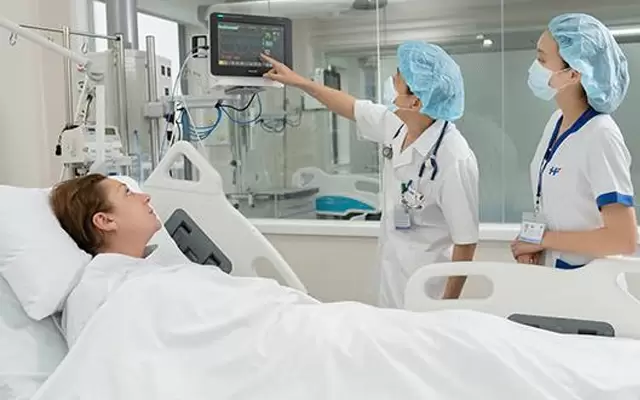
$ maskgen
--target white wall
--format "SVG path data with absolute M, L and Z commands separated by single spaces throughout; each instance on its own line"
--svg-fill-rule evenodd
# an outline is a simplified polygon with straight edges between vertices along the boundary
M 53 155 L 57 136 L 64 124 L 64 104 L 63 61 L 61 57 L 23 39 L 12 48 L 7 42 L 8 32 L 0 28 L 0 57 L 3 61 L 0 82 L 4 94 L 0 100 L 0 135 L 2 142 L 0 149 L 0 183 L 5 184 L 29 186 L 43 186 L 51 184 L 59 177 L 60 165 Z M 5 1 L 1 11 L 4 16 L 18 23 L 27 23 L 55 27 L 72 24 L 72 9 L 83 10 L 75 7 L 72 0 L 41 1 L 35 0 L 23 0 L 19 1 Z

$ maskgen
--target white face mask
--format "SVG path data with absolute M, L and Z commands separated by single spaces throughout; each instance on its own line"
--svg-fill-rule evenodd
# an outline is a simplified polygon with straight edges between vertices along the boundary
M 570 68 L 566 68 L 560 71 L 554 72 L 545 67 L 537 60 L 535 60 L 529 70 L 528 85 L 536 97 L 546 101 L 553 99 L 562 88 L 559 89 L 551 87 L 550 81 L 556 73 L 567 71 Z
M 408 94 L 401 95 L 396 92 L 392 75 L 386 80 L 385 80 L 382 99 L 383 103 L 391 112 L 395 112 L 399 110 L 403 110 L 414 111 L 410 108 L 400 107 L 395 104 L 397 99 L 400 97 L 409 96 Z
M 532 91 L 535 96 L 541 98 L 542 100 L 549 101 L 555 97 L 557 93 L 557 89 L 550 87 L 550 81 L 554 72 L 546 68 L 537 60 L 535 60 L 529 70 L 528 86 Z
M 382 100 L 383 104 L 387 106 L 391 110 L 389 111 L 396 112 L 397 108 L 394 103 L 398 95 L 395 89 L 392 75 L 384 81 L 383 90 Z

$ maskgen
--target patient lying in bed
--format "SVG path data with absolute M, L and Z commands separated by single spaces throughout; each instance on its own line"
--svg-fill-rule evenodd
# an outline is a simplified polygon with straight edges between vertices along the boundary
M 142 398 L 165 399 L 493 399 L 626 399 L 640 398 L 640 342 L 553 334 L 480 313 L 455 311 L 425 313 L 380 309 L 357 303 L 322 304 L 309 296 L 266 279 L 232 277 L 215 268 L 186 263 L 167 263 L 145 252 L 147 240 L 160 228 L 147 195 L 130 192 L 123 184 L 95 174 L 61 184 L 52 191 L 52 207 L 62 225 L 80 247 L 96 256 L 66 303 L 67 337 L 72 345 L 69 355 L 33 400 Z

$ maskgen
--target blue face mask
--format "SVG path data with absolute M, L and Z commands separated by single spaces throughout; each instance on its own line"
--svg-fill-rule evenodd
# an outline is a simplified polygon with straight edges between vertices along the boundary
M 546 68 L 537 60 L 535 60 L 529 70 L 528 84 L 534 95 L 543 100 L 549 101 L 555 97 L 557 93 L 557 89 L 550 87 L 550 80 L 554 72 Z

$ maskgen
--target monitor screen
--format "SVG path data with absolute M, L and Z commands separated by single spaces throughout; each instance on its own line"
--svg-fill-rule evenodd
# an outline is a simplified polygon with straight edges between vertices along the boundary
M 212 75 L 225 76 L 261 76 L 271 67 L 260 59 L 260 54 L 264 53 L 290 66 L 292 61 L 291 21 L 285 18 L 232 14 L 223 14 L 219 13 L 210 15 L 210 71 Z
M 284 27 L 275 25 L 263 25 L 234 22 L 222 22 L 218 24 L 218 65 L 223 66 L 254 67 L 270 67 L 259 58 L 260 53 L 264 53 L 282 61 L 284 54 Z

